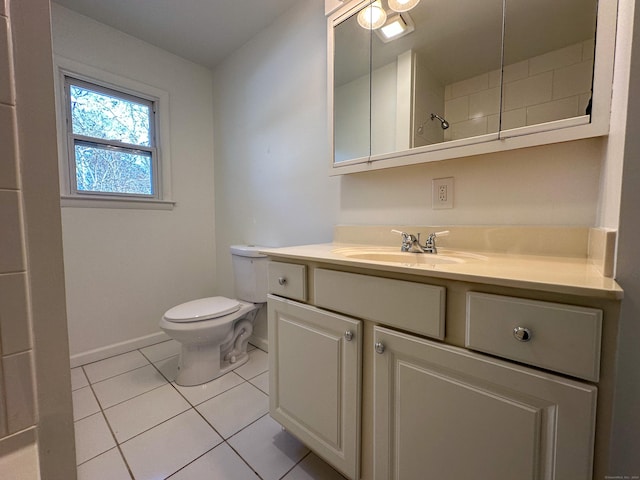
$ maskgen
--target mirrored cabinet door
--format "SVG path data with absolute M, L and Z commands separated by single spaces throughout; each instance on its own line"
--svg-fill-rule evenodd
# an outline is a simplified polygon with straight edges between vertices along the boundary
M 591 113 L 597 6 L 597 0 L 505 0 L 505 22 L 502 111 L 501 120 L 501 130 L 507 130 L 560 121 L 566 124 L 589 123 Z
M 359 159 L 366 160 L 371 154 L 371 79 L 370 56 L 371 30 L 361 27 L 358 22 L 358 10 L 336 25 L 334 29 L 333 99 L 334 149 L 334 162 L 338 163 L 350 160 Z
M 412 148 L 443 142 L 455 141 L 499 132 L 499 127 L 503 10 L 502 0 L 449 0 L 445 2 L 421 1 L 416 7 L 408 12 L 416 23 L 415 37 L 410 39 L 415 54 L 414 123 L 414 139 Z

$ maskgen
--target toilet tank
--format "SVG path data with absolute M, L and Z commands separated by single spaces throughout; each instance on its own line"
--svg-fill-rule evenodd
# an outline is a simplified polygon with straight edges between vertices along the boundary
M 230 247 L 231 251 L 234 280 L 235 297 L 239 300 L 254 303 L 262 303 L 267 301 L 267 294 L 268 290 L 267 281 L 267 269 L 268 259 L 266 255 L 259 253 L 260 247 L 252 245 L 235 245 Z

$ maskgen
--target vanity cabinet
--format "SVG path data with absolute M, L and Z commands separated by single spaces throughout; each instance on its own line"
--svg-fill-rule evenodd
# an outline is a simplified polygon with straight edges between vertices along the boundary
M 497 480 L 542 479 L 590 479 L 592 474 L 593 436 L 595 425 L 597 388 L 591 386 L 470 352 L 466 350 L 375 326 L 374 387 L 374 480 L 427 479 L 451 480 L 472 478 Z
M 362 357 L 362 322 L 357 320 L 269 294 L 268 301 L 270 384 L 270 413 L 272 417 L 303 442 L 344 474 L 353 479 L 359 478 L 360 453 L 360 412 Z
M 597 438 L 596 415 L 606 438 L 608 413 L 597 413 L 598 385 L 604 385 L 606 403 L 610 400 L 610 386 L 600 377 L 603 310 L 587 298 L 573 297 L 581 306 L 549 301 L 545 293 L 363 269 L 303 261 L 292 263 L 274 261 L 270 270 L 268 308 L 270 360 L 270 415 L 349 479 L 397 480 L 428 479 L 554 480 L 594 478 L 594 447 Z M 496 295 L 496 291 L 523 295 Z M 529 337 L 523 336 L 519 328 L 527 329 Z

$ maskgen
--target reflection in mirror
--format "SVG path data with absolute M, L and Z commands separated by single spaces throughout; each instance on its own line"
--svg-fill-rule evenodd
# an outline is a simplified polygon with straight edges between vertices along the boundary
M 587 115 L 585 122 L 589 119 L 592 87 L 595 30 L 597 10 L 597 0 L 538 0 L 534 2 L 527 0 L 506 0 L 503 85 L 502 130 L 510 129 Z
M 398 152 L 422 146 L 497 132 L 499 127 L 500 97 L 500 70 L 502 50 L 502 0 L 449 0 L 442 2 L 423 0 L 407 12 L 395 12 L 389 8 L 388 0 L 378 1 L 388 14 L 385 27 L 368 32 L 357 23 L 355 14 L 334 28 L 334 118 L 335 162 L 364 156 Z M 390 36 L 387 31 L 398 25 L 404 28 L 398 36 Z M 364 145 L 368 139 L 364 129 L 370 122 L 370 145 Z M 364 104 L 370 94 L 370 104 Z
M 497 139 L 499 134 L 504 136 L 531 133 L 531 129 L 517 129 L 559 120 L 565 122 L 541 128 L 550 129 L 589 123 L 597 0 L 419 0 L 413 8 L 403 12 L 394 11 L 387 0 L 359 1 L 364 8 L 372 2 L 386 11 L 386 24 L 373 30 L 359 26 L 355 14 L 334 26 L 334 116 L 335 162 L 386 155 L 421 147 L 420 152 L 437 149 L 428 146 L 453 141 L 460 145 Z M 395 28 L 400 33 L 395 37 L 388 32 Z M 407 1 L 391 0 L 403 4 Z
M 392 152 L 497 132 L 499 127 L 500 95 L 500 77 L 503 6 L 502 0 L 449 0 L 442 2 L 423 0 L 414 8 L 400 15 L 402 19 L 414 26 L 414 31 L 396 40 L 384 42 L 384 35 L 377 34 L 372 37 L 373 80 L 378 72 L 391 69 L 390 76 L 395 72 L 396 96 L 384 95 L 389 102 L 395 99 L 395 110 L 381 101 L 372 102 L 372 155 Z M 382 145 L 384 131 L 395 132 L 395 143 L 390 139 Z M 375 83 L 372 91 L 374 99 L 378 97 Z M 495 71 L 498 75 L 489 75 Z M 395 124 L 392 120 L 395 112 Z
M 370 156 L 370 46 L 371 30 L 362 28 L 358 23 L 356 13 L 337 25 L 334 29 L 334 146 L 334 161 L 338 162 Z

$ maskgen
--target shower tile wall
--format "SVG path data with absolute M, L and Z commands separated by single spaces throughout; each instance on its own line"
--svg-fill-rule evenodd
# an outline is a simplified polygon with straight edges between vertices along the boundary
M 27 288 L 28 269 L 25 261 L 24 230 L 22 215 L 22 195 L 17 164 L 17 136 L 14 80 L 9 12 L 5 0 L 0 0 L 0 469 L 10 467 L 6 462 L 21 461 L 26 457 L 35 456 L 35 450 L 33 446 L 35 418 L 33 378 L 33 362 Z
M 510 129 L 567 118 L 584 114 L 590 97 L 594 44 L 592 40 L 573 45 L 519 62 L 505 67 L 504 73 L 502 129 Z M 445 86 L 445 117 L 452 126 L 444 132 L 445 140 L 452 140 L 490 133 L 497 132 L 499 128 L 500 82 L 499 71 L 497 70 Z

